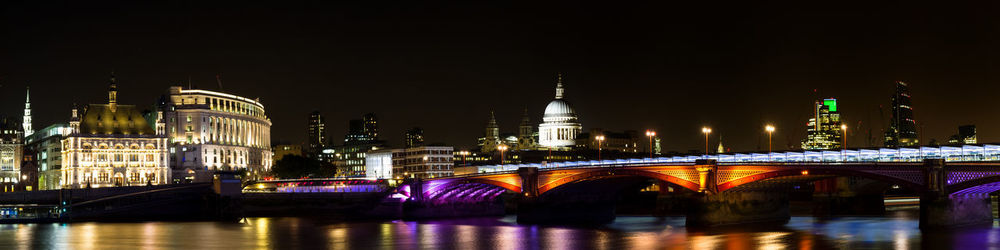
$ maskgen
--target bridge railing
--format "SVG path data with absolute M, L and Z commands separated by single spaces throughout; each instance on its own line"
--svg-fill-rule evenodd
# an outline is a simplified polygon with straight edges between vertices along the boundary
M 597 161 L 575 161 L 544 163 L 493 165 L 477 166 L 478 172 L 492 174 L 515 170 L 521 167 L 537 167 L 541 169 L 560 169 L 629 166 L 658 165 L 667 164 L 693 164 L 694 160 L 715 159 L 720 165 L 729 164 L 815 164 L 834 165 L 841 164 L 845 165 L 861 163 L 877 163 L 881 164 L 896 163 L 919 163 L 926 159 L 944 159 L 949 162 L 1000 162 L 1000 145 L 992 144 L 975 145 L 901 148 L 868 148 L 856 149 L 791 151 L 760 153 L 737 153 L 702 155 L 690 155 L 667 157 L 620 159 Z

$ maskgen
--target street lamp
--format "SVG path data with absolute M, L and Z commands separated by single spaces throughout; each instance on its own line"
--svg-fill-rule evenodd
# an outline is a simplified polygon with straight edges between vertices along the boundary
M 709 150 L 708 152 L 709 146 L 708 141 L 709 135 L 712 131 L 711 128 L 705 127 L 702 128 L 702 133 L 705 134 L 705 151 L 704 151 L 706 155 L 709 154 Z
M 841 127 L 842 136 L 842 140 L 843 148 L 846 149 L 847 149 L 847 145 L 846 141 L 847 137 L 847 126 L 846 124 L 842 124 Z
M 847 145 L 846 141 L 847 137 L 847 126 L 846 124 L 842 124 L 841 126 L 842 140 L 842 146 L 843 150 L 842 155 L 842 161 L 846 161 L 846 155 Z
M 505 152 L 508 148 L 508 146 L 501 144 L 497 146 L 497 149 L 500 151 L 501 155 L 500 161 L 500 165 L 503 166 L 505 156 L 504 158 L 504 154 Z
M 775 130 L 775 127 L 771 125 L 766 125 L 765 129 L 769 136 L 768 137 L 768 152 L 770 153 L 772 150 L 772 135 Z
M 595 139 L 598 143 L 598 161 L 601 161 L 601 149 L 602 143 L 605 139 L 605 136 L 603 135 L 599 135 L 595 137 Z
M 647 130 L 646 133 L 646 135 L 649 139 L 649 150 L 650 158 L 653 158 L 653 146 L 652 142 L 653 138 L 656 134 L 656 132 L 652 130 Z
M 464 150 L 459 152 L 459 155 L 462 155 L 463 164 L 461 165 L 465 166 L 467 165 L 466 160 L 467 155 L 471 154 L 469 153 L 471 152 L 467 151 Z

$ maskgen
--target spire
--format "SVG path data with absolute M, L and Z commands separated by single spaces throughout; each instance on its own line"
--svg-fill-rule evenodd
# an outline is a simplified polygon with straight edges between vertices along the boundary
M 530 118 L 529 116 L 527 107 L 525 107 L 524 110 L 524 112 L 522 117 L 521 126 L 530 126 Z
M 498 128 L 497 122 L 495 118 L 495 114 L 493 110 L 491 110 L 488 124 L 488 128 Z
M 24 132 L 25 137 L 29 136 L 34 133 L 32 126 L 32 121 L 30 105 L 30 85 L 26 91 L 26 97 L 24 114 L 22 127 Z
M 562 99 L 564 95 L 564 90 L 562 77 L 562 73 L 558 73 L 557 84 L 556 90 L 556 94 L 555 99 Z
M 112 112 L 116 112 L 117 104 L 117 83 L 114 71 L 112 71 L 111 74 L 108 86 L 109 86 L 109 106 Z

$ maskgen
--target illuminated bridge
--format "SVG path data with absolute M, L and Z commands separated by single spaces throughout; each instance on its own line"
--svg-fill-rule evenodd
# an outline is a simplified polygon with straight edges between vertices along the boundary
M 666 186 L 690 190 L 687 224 L 694 226 L 705 226 L 765 222 L 786 222 L 788 218 L 788 191 L 794 186 L 812 182 L 818 183 L 839 177 L 849 177 L 887 186 L 899 186 L 921 194 L 921 226 L 929 228 L 958 226 L 993 222 L 989 193 L 1000 190 L 1000 157 L 1000 145 L 968 145 L 960 147 L 934 147 L 887 149 L 864 149 L 828 151 L 783 152 L 766 154 L 731 154 L 616 160 L 494 166 L 480 166 L 476 174 L 414 181 L 400 187 L 398 192 L 416 207 L 427 210 L 477 204 L 497 204 L 505 194 L 518 200 L 518 220 L 526 222 L 597 220 L 609 221 L 614 219 L 614 201 L 623 187 L 631 181 L 656 181 Z M 833 195 L 832 199 L 847 203 L 858 203 L 851 197 Z M 882 188 L 875 192 L 881 207 Z M 856 187 L 860 192 L 870 188 Z

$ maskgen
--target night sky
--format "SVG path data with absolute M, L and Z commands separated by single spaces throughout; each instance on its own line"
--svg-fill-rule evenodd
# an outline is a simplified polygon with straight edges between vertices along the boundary
M 704 147 L 700 126 L 710 126 L 734 152 L 766 148 L 765 122 L 776 125 L 775 145 L 800 144 L 815 98 L 838 97 L 844 119 L 851 124 L 850 145 L 862 147 L 869 128 L 877 139 L 889 116 L 880 119 L 879 105 L 887 106 L 896 79 L 911 83 L 915 117 L 925 140 L 945 141 L 962 124 L 977 124 L 980 142 L 1000 142 L 998 103 L 997 65 L 1000 10 L 994 0 L 971 4 L 866 1 L 857 5 L 832 1 L 814 1 L 728 4 L 714 1 L 657 1 L 657 5 L 608 1 L 589 3 L 534 1 L 490 4 L 470 2 L 439 4 L 363 1 L 348 3 L 274 1 L 270 3 L 183 1 L 164 3 L 65 1 L 4 1 L 0 8 L 0 114 L 18 118 L 22 115 L 24 87 L 31 84 L 35 129 L 69 119 L 71 103 L 105 103 L 107 79 L 112 69 L 118 74 L 120 103 L 149 106 L 172 85 L 187 85 L 188 78 L 199 88 L 218 90 L 214 75 L 221 73 L 225 92 L 261 99 L 273 124 L 273 142 L 304 142 L 308 112 L 316 109 L 327 117 L 329 136 L 341 142 L 349 120 L 374 111 L 379 117 L 383 139 L 400 146 L 405 128 L 423 126 L 427 140 L 469 148 L 483 132 L 490 109 L 495 109 L 502 132 L 514 132 L 525 107 L 537 123 L 546 104 L 553 98 L 556 73 L 564 72 L 568 100 L 573 104 L 585 129 L 600 128 L 617 131 L 655 129 L 662 137 L 665 150 L 682 151 Z

